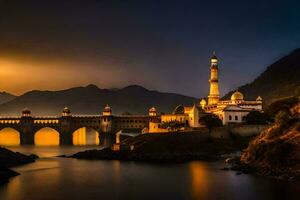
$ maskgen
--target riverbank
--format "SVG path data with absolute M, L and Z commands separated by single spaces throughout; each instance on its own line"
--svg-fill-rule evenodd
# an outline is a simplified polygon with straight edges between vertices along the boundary
M 22 154 L 18 152 L 14 152 L 5 148 L 0 147 L 0 185 L 5 183 L 9 181 L 9 178 L 19 175 L 18 173 L 8 168 L 26 164 L 33 162 L 37 159 L 37 156 L 35 155 L 29 155 L 29 156 Z
M 85 159 L 119 160 L 138 161 L 143 161 L 176 162 L 195 160 L 201 160 L 210 161 L 219 159 L 222 155 L 242 150 L 247 147 L 250 139 L 249 137 L 236 138 L 232 139 L 216 139 L 204 137 L 203 134 L 195 132 L 195 133 L 189 132 L 191 133 L 180 133 L 158 134 L 146 134 L 134 137 L 124 141 L 123 145 L 129 147 L 125 150 L 114 151 L 109 148 L 101 150 L 89 150 L 77 153 L 71 156 L 72 158 Z
M 275 124 L 271 127 L 265 130 L 253 140 L 250 143 L 238 160 L 234 159 L 233 166 L 232 168 L 242 171 L 249 171 L 254 172 L 260 175 L 272 177 L 287 180 L 300 180 L 300 109 L 300 102 L 298 104 L 289 109 L 280 112 L 276 115 Z

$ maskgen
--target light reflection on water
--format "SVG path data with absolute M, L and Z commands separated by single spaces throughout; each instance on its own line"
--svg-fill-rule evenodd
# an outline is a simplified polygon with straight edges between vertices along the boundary
M 4 186 L 0 187 L 0 200 L 14 200 L 67 199 L 178 199 L 284 199 L 296 199 L 297 195 L 300 191 L 299 183 L 289 183 L 247 175 L 237 175 L 233 172 L 220 170 L 223 164 L 219 162 L 212 163 L 195 161 L 187 163 L 171 164 L 107 161 L 92 161 L 52 157 L 61 154 L 70 154 L 87 148 L 79 147 L 37 147 L 33 146 L 21 147 L 12 148 L 21 152 L 30 153 L 35 153 L 43 157 L 34 163 L 15 168 L 21 175 L 11 179 L 10 183 Z

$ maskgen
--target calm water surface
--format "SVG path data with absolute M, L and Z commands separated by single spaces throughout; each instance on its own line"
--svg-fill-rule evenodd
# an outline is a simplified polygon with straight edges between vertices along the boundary
M 95 199 L 173 199 L 230 199 L 235 200 L 246 199 L 299 199 L 300 189 L 300 183 L 286 182 L 280 181 L 248 175 L 238 175 L 234 172 L 222 171 L 223 164 L 219 162 L 212 163 L 204 162 L 192 162 L 177 164 L 155 164 L 131 162 L 107 161 L 92 161 L 63 158 L 58 158 L 53 156 L 65 154 L 70 154 L 89 148 L 87 147 L 38 147 L 28 146 L 26 147 L 15 147 L 10 149 L 25 153 L 34 153 L 42 157 L 34 163 L 14 168 L 14 169 L 22 174 L 11 179 L 10 183 L 0 187 L 0 200 L 53 200 L 80 199 L 84 200 Z

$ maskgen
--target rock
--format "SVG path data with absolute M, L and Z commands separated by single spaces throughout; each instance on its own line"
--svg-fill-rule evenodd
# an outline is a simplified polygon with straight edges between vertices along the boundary
M 20 153 L 18 152 L 14 152 L 7 149 L 3 148 L 0 147 L 0 184 L 2 184 L 8 182 L 9 178 L 20 174 L 8 168 L 9 167 L 13 167 L 33 162 L 39 157 L 33 154 L 28 156 Z

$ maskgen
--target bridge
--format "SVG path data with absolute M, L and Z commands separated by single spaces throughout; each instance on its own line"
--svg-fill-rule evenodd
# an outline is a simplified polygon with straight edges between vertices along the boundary
M 116 133 L 121 130 L 131 130 L 137 132 L 141 132 L 145 128 L 149 128 L 149 121 L 156 116 L 150 115 L 112 115 L 112 109 L 107 105 L 104 109 L 102 115 L 72 115 L 70 110 L 66 106 L 63 110 L 61 116 L 45 117 L 40 117 L 32 116 L 30 109 L 24 109 L 21 116 L 17 117 L 0 117 L 0 131 L 5 128 L 11 128 L 19 132 L 20 142 L 21 145 L 31 145 L 35 144 L 35 134 L 40 130 L 44 128 L 49 128 L 53 129 L 59 133 L 59 145 L 73 145 L 73 135 L 75 131 L 83 127 L 95 130 L 100 134 L 98 134 L 100 145 L 106 146 L 110 146 L 114 144 L 116 139 Z

